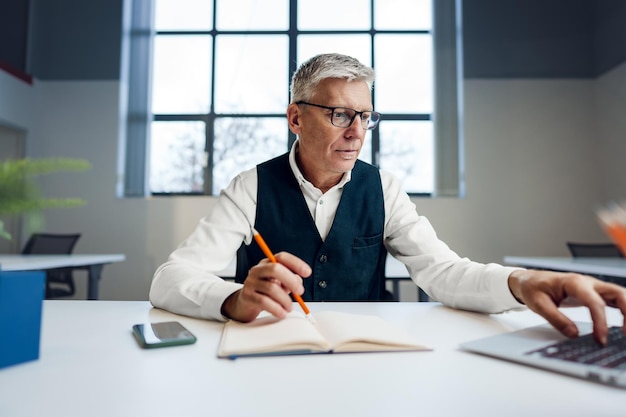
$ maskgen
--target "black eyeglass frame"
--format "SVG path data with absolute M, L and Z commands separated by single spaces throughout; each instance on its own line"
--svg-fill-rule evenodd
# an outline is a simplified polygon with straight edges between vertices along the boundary
M 341 128 L 347 128 L 351 127 L 356 117 L 359 116 L 361 123 L 361 127 L 365 130 L 372 130 L 377 127 L 382 115 L 375 111 L 358 111 L 354 109 L 343 107 L 333 107 L 311 103 L 301 100 L 294 103 L 300 105 L 302 104 L 312 106 L 329 110 L 331 110 L 330 119 L 331 124 L 336 127 Z M 355 112 L 347 126 L 338 126 L 333 123 L 333 115 L 336 109 L 343 109 Z M 369 112 L 370 116 L 368 119 L 368 126 L 366 127 L 363 126 L 363 119 L 362 115 Z M 378 115 L 377 119 L 372 123 L 373 115 Z

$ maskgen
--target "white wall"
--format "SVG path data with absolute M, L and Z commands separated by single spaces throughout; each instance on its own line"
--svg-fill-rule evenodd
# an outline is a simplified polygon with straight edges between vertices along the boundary
M 34 126 L 35 122 L 36 94 L 37 89 L 7 73 L 0 70 L 0 160 L 24 156 L 26 139 Z M 4 228 L 14 237 L 11 241 L 0 238 L 0 253 L 12 253 L 17 251 L 21 248 L 19 236 L 21 225 L 21 219 L 13 216 L 4 216 L 2 219 L 4 223 Z
M 445 240 L 449 241 L 458 252 L 480 261 L 501 261 L 504 255 L 566 255 L 565 239 L 595 239 L 598 228 L 593 217 L 593 205 L 599 198 L 597 187 L 599 175 L 585 167 L 595 165 L 595 149 L 591 140 L 593 136 L 593 117 L 590 113 L 592 81 L 470 80 L 465 84 L 465 130 L 467 195 L 466 199 L 447 202 L 432 201 L 432 207 L 448 203 L 452 208 L 442 216 L 440 207 L 429 214 Z
M 598 80 L 595 87 L 597 134 L 594 138 L 594 142 L 602 152 L 603 158 L 602 163 L 597 168 L 602 170 L 603 178 L 599 185 L 602 189 L 606 199 L 626 199 L 626 84 L 626 64 L 613 70 Z
M 475 260 L 500 262 L 505 255 L 566 255 L 565 240 L 601 241 L 605 239 L 593 216 L 594 206 L 625 191 L 623 132 L 626 128 L 620 112 L 626 103 L 626 64 L 596 81 L 580 80 L 468 80 L 465 85 L 465 116 L 467 197 L 462 199 L 415 199 L 418 211 L 428 216 L 444 240 L 456 251 Z M 28 151 L 30 156 L 66 156 L 87 158 L 94 166 L 89 173 L 58 174 L 45 178 L 44 187 L 50 195 L 83 197 L 89 202 L 86 207 L 46 211 L 47 230 L 53 232 L 80 231 L 83 235 L 76 248 L 77 253 L 126 253 L 126 262 L 105 267 L 101 284 L 101 298 L 121 300 L 146 299 L 152 274 L 173 248 L 191 232 L 200 217 L 210 210 L 214 200 L 210 197 L 119 199 L 115 197 L 119 117 L 118 113 L 119 83 L 102 81 L 98 82 L 39 82 L 36 86 L 37 105 L 28 114 L 35 114 L 36 123 L 29 135 Z M 0 120 L 13 117 L 3 96 L 0 106 Z M 77 279 L 80 294 L 84 294 L 85 280 Z M 0 93 L 5 86 L 0 77 Z
M 23 129 L 30 129 L 34 124 L 34 119 L 35 113 L 33 110 L 36 105 L 36 90 L 37 82 L 32 86 L 1 70 L 0 71 L 0 124 Z

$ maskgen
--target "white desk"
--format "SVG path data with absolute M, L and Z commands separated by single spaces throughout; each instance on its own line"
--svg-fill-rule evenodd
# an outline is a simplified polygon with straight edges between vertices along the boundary
M 98 299 L 98 288 L 102 270 L 105 264 L 120 262 L 125 261 L 125 255 L 121 254 L 72 254 L 70 255 L 0 255 L 0 271 L 46 270 L 60 268 L 84 269 L 88 271 L 88 292 L 87 297 L 90 301 Z
M 128 416 L 166 417 L 229 416 L 305 417 L 310 416 L 513 416 L 623 416 L 626 391 L 461 351 L 457 347 L 460 342 L 543 323 L 543 319 L 528 311 L 489 316 L 449 309 L 435 303 L 309 303 L 314 313 L 325 309 L 377 315 L 395 323 L 435 349 L 431 352 L 349 354 L 240 359 L 233 361 L 215 358 L 222 324 L 179 316 L 151 308 L 148 302 L 120 301 L 44 301 L 41 353 L 39 360 L 0 370 L 0 415 L 8 417 L 57 416 L 123 417 Z M 149 350 L 140 349 L 131 335 L 131 326 L 138 322 L 179 320 L 199 338 L 195 345 Z M 567 314 L 576 319 L 585 320 L 589 317 L 583 309 L 567 309 Z M 609 310 L 610 324 L 621 324 L 621 317 L 613 310 Z
M 391 255 L 387 255 L 385 267 L 385 278 L 392 281 L 393 293 L 398 301 L 400 300 L 399 287 L 399 282 L 403 280 L 412 281 L 407 270 L 406 266 Z M 420 288 L 416 286 L 418 296 L 418 301 L 423 301 L 421 302 L 429 301 L 428 295 Z
M 600 275 L 609 277 L 626 278 L 626 259 L 618 258 L 588 258 L 552 257 L 529 257 L 507 256 L 503 259 L 506 264 L 514 265 L 529 268 L 533 268 L 563 271 L 568 271 L 594 275 Z

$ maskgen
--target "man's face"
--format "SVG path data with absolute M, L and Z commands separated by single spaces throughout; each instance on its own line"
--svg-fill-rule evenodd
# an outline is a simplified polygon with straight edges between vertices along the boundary
M 362 127 L 360 116 L 356 117 L 350 127 L 342 128 L 332 125 L 330 121 L 331 110 L 302 104 L 298 105 L 291 104 L 288 113 L 290 129 L 299 136 L 299 153 L 298 158 L 301 170 L 307 179 L 317 186 L 334 182 L 338 182 L 344 173 L 352 169 L 361 150 L 366 132 Z M 371 96 L 369 86 L 363 81 L 350 81 L 333 78 L 324 80 L 319 84 L 314 95 L 308 102 L 315 104 L 332 107 L 344 107 L 359 111 L 372 110 Z

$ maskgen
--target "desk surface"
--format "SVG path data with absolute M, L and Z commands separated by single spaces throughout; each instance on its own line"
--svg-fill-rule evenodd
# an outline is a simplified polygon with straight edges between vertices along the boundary
M 506 256 L 503 261 L 508 264 L 531 268 L 541 268 L 562 271 L 568 271 L 596 275 L 600 275 L 626 278 L 626 259 L 620 258 L 590 258 L 552 257 L 530 257 Z
M 625 391 L 577 379 L 460 351 L 458 343 L 545 322 L 540 317 L 528 311 L 486 315 L 453 310 L 434 303 L 309 303 L 311 311 L 332 310 L 377 315 L 395 323 L 435 349 L 431 352 L 345 354 L 265 358 L 217 359 L 216 351 L 222 327 L 221 323 L 183 317 L 152 308 L 148 302 L 122 301 L 44 301 L 41 353 L 39 360 L 0 370 L 0 415 L 9 417 L 34 416 L 186 416 L 366 416 L 497 416 L 569 416 L 574 415 L 623 416 Z M 130 333 L 134 323 L 179 320 L 199 338 L 195 345 L 149 350 L 140 349 Z M 584 309 L 567 309 L 567 314 L 579 321 L 589 317 Z M 613 310 L 609 311 L 609 322 L 619 324 L 622 318 Z
M 77 267 L 81 266 L 121 262 L 125 260 L 125 254 L 72 254 L 68 255 L 0 255 L 0 271 L 10 271 L 33 270 L 49 269 L 65 267 Z

